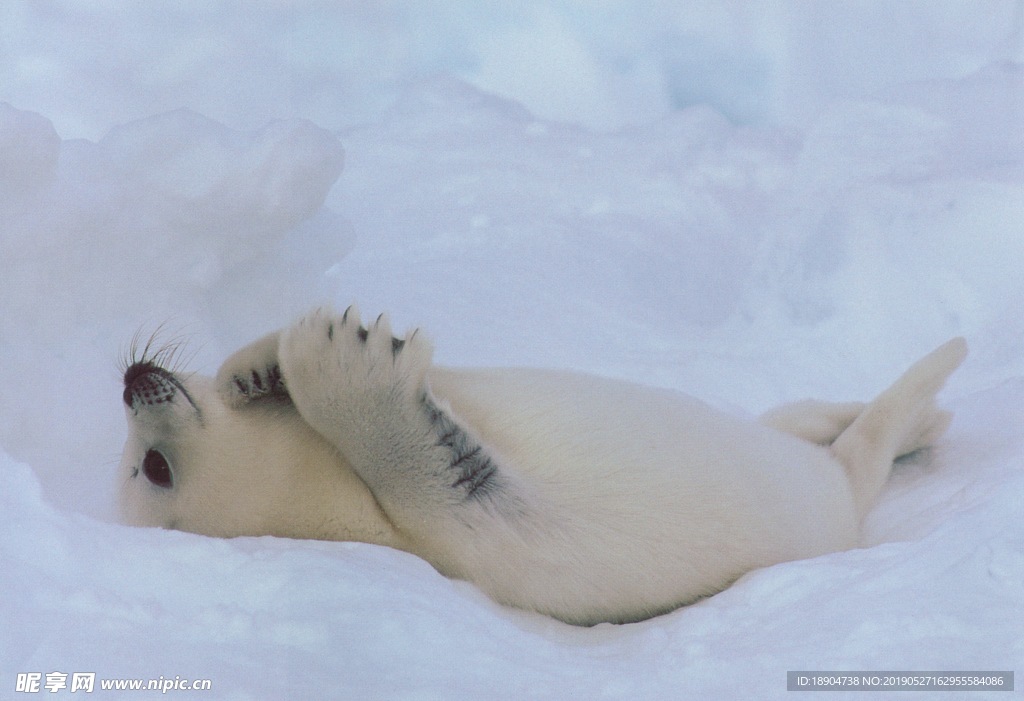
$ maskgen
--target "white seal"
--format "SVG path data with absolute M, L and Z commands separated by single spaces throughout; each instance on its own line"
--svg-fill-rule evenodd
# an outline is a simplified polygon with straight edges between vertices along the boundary
M 360 541 L 395 547 L 422 557 L 445 575 L 472 581 L 496 600 L 577 624 L 642 620 L 716 593 L 752 569 L 856 546 L 861 518 L 873 503 L 896 457 L 929 444 L 944 431 L 950 416 L 935 407 L 935 395 L 966 354 L 965 340 L 956 338 L 924 357 L 870 404 L 806 402 L 785 406 L 753 422 L 733 417 L 679 393 L 569 372 L 528 369 L 451 369 L 431 366 L 432 347 L 420 331 L 395 339 L 384 316 L 366 328 L 353 307 L 340 316 L 321 309 L 241 350 L 227 360 L 214 379 L 179 373 L 148 351 L 131 360 L 124 377 L 129 434 L 123 457 L 122 505 L 128 522 L 227 537 L 253 535 Z

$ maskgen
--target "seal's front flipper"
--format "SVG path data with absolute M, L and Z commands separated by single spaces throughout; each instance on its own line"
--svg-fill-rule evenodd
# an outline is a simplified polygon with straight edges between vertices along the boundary
M 278 349 L 280 341 L 280 332 L 273 332 L 248 345 L 227 358 L 218 370 L 215 381 L 219 396 L 229 407 L 238 408 L 254 401 L 266 398 L 288 399 L 289 394 L 280 367 L 278 356 Z
M 387 318 L 382 314 L 373 324 L 361 325 L 357 309 L 350 307 L 341 317 L 322 310 L 307 316 L 283 334 L 280 343 L 281 368 L 294 404 L 305 421 L 338 449 L 371 491 L 395 525 L 424 537 L 452 528 L 464 528 L 459 513 L 508 496 L 507 480 L 487 447 L 449 411 L 446 403 L 433 396 L 426 381 L 433 350 L 425 335 L 415 330 L 400 338 L 393 337 Z

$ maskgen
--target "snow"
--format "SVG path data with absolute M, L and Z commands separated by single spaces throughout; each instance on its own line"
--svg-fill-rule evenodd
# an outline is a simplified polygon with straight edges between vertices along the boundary
M 0 694 L 13 697 L 19 673 L 94 672 L 98 678 L 211 679 L 213 691 L 169 691 L 177 698 L 625 699 L 785 697 L 787 670 L 1024 670 L 1024 316 L 1024 65 L 1024 5 L 1014 0 L 832 3 L 516 2 L 496 6 L 463 2 L 207 4 L 158 2 L 6 3 L 0 13 L 0 501 Z M 864 548 L 755 571 L 715 598 L 644 623 L 579 629 L 494 604 L 468 584 L 446 580 L 417 558 L 371 545 L 259 539 L 225 540 L 119 526 L 112 506 L 123 427 L 117 362 L 139 329 L 186 341 L 188 366 L 208 374 L 237 346 L 325 301 L 390 311 L 395 327 L 423 326 L 445 364 L 566 366 L 685 391 L 748 415 L 798 398 L 869 399 L 915 359 L 951 335 L 966 335 L 973 353 L 941 397 L 957 418 L 939 446 L 900 464 L 865 526 Z

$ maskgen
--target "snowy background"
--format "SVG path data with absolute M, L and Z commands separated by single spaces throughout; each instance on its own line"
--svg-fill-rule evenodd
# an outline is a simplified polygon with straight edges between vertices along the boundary
M 11 0 L 0 11 L 0 698 L 13 698 L 18 673 L 93 672 L 99 678 L 211 679 L 213 692 L 170 692 L 182 699 L 678 699 L 783 698 L 789 670 L 1024 670 L 1024 20 L 1021 0 L 929 0 L 840 2 L 626 1 L 141 3 Z M 464 583 L 450 582 L 412 556 L 366 545 L 258 539 L 221 540 L 117 525 L 113 505 L 124 425 L 117 363 L 137 330 L 188 340 L 190 367 L 208 373 L 233 349 L 323 301 L 391 312 L 396 327 L 422 326 L 434 337 L 439 363 L 568 367 L 687 391 L 733 411 L 751 414 L 802 396 L 869 399 L 918 357 L 954 334 L 967 335 L 973 353 L 942 396 L 957 418 L 941 446 L 899 467 L 866 525 L 864 549 L 758 570 L 713 599 L 641 624 L 580 629 L 499 607 Z

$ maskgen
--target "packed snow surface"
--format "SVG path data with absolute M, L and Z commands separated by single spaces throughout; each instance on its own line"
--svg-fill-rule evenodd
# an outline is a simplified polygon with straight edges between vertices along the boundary
M 212 690 L 167 692 L 181 699 L 679 699 L 784 698 L 787 670 L 1024 670 L 1024 130 L 1023 3 L 1006 0 L 887 3 L 589 3 L 563 2 L 329 4 L 7 3 L 0 12 L 0 618 L 0 698 L 73 698 L 70 674 L 95 673 L 99 698 L 127 697 L 99 690 L 99 679 L 210 679 Z M 211 374 L 226 354 L 317 304 L 354 302 L 431 333 L 441 364 L 559 366 L 683 390 L 735 413 L 752 414 L 800 397 L 868 400 L 923 354 L 951 336 L 966 335 L 973 352 L 941 397 L 956 419 L 938 446 L 901 462 L 864 527 L 864 548 L 755 571 L 718 596 L 641 624 L 576 628 L 494 604 L 467 583 L 447 580 L 413 556 L 370 545 L 255 538 L 224 540 L 119 525 L 114 507 L 124 423 L 118 365 L 137 332 L 185 342 L 188 368 Z M 26 674 L 68 673 L 68 689 L 18 693 Z

